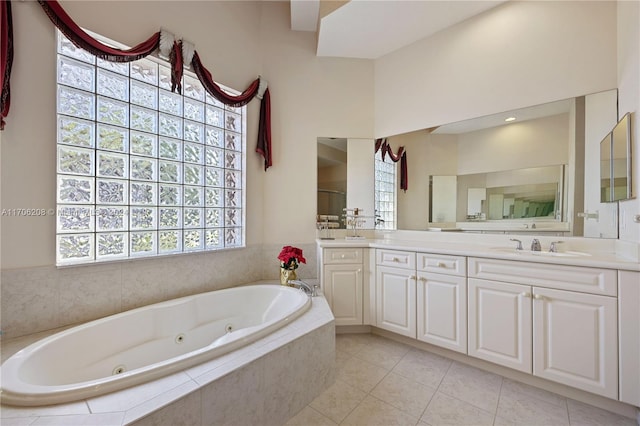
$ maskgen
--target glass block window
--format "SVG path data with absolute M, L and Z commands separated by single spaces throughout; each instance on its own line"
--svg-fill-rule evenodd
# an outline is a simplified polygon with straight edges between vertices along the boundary
M 57 54 L 57 233 L 56 255 L 57 265 L 74 264 L 210 250 L 244 246 L 245 203 L 244 199 L 246 108 L 229 108 L 209 95 L 194 75 L 185 72 L 182 95 L 170 92 L 170 64 L 150 57 L 132 63 L 122 64 L 103 61 L 76 47 L 58 31 Z M 109 41 L 103 42 L 123 47 Z
M 374 195 L 376 222 L 376 229 L 383 229 L 392 230 L 396 229 L 396 183 L 397 169 L 396 164 L 390 161 L 382 162 L 381 151 L 378 151 L 375 155 L 375 191 Z

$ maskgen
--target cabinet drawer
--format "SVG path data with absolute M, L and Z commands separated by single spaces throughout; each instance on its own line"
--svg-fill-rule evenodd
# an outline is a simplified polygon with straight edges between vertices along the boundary
M 414 252 L 380 249 L 376 249 L 376 261 L 377 265 L 387 266 L 399 268 L 415 270 L 416 264 L 416 256 Z
M 469 258 L 468 265 L 468 273 L 469 277 L 551 288 L 612 296 L 617 296 L 617 271 L 605 269 L 560 265 L 478 258 Z
M 466 257 L 434 254 L 428 253 L 416 253 L 417 268 L 416 266 L 417 271 L 430 272 L 461 276 L 466 276 Z
M 363 260 L 363 249 L 359 248 L 326 248 L 323 252 L 323 264 L 352 264 L 356 263 L 361 264 Z

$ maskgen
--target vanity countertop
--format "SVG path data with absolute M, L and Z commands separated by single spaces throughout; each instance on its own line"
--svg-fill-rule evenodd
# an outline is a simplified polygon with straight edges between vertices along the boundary
M 500 240 L 493 238 L 487 241 L 444 241 L 430 240 L 374 239 L 352 240 L 341 239 L 329 240 L 317 240 L 318 246 L 322 248 L 346 248 L 353 247 L 390 249 L 473 257 L 479 257 L 542 263 L 636 271 L 640 271 L 640 263 L 635 259 L 618 254 L 614 251 L 602 250 L 602 247 L 588 247 L 588 245 L 580 244 L 581 241 L 568 239 L 559 245 L 558 254 L 552 254 L 548 252 L 550 243 L 549 238 L 540 238 L 544 250 L 540 252 L 533 252 L 528 249 L 529 241 L 522 241 L 525 250 L 519 251 L 515 250 L 515 242 L 510 241 L 509 236 L 503 236 Z

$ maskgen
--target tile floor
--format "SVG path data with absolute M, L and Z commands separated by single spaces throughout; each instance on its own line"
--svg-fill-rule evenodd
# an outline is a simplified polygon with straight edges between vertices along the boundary
M 337 378 L 335 383 L 287 422 L 286 426 L 339 425 L 411 425 L 415 426 L 462 425 L 594 425 L 603 426 L 621 425 L 636 426 L 636 421 L 573 400 L 490 373 L 372 334 L 338 334 L 336 338 L 336 356 Z

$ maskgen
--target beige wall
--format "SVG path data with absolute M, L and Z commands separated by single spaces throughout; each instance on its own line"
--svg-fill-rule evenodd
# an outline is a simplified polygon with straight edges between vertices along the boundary
M 383 137 L 551 101 L 575 97 L 616 87 L 616 3 L 608 1 L 519 1 L 505 3 L 498 7 L 377 60 L 375 66 L 375 137 Z

